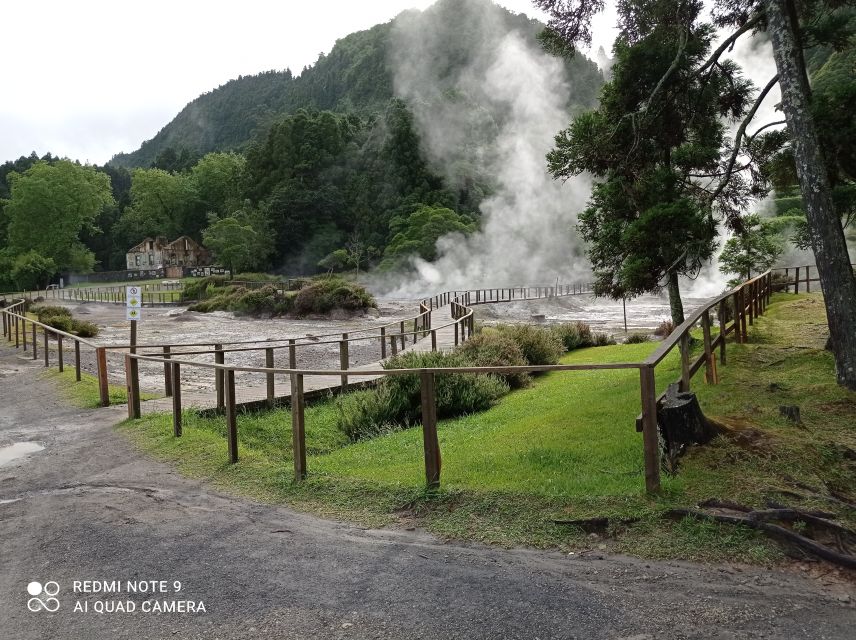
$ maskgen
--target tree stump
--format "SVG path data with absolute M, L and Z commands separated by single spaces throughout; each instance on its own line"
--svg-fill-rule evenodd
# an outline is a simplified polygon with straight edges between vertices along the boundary
M 677 472 L 679 456 L 692 444 L 705 444 L 719 434 L 718 428 L 707 420 L 703 414 L 695 394 L 691 392 L 681 392 L 677 383 L 669 385 L 665 396 L 657 409 L 657 419 L 661 441 L 663 467 L 666 472 L 673 474 Z

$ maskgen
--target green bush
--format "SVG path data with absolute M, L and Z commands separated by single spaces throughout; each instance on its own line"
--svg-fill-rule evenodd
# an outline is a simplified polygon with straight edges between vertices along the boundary
M 551 329 L 521 324 L 519 325 L 498 325 L 495 329 L 502 334 L 510 338 L 517 343 L 527 364 L 534 365 L 557 364 L 564 351 L 562 342 Z
M 457 353 L 474 366 L 482 367 L 499 366 L 525 366 L 527 362 L 519 345 L 512 337 L 493 330 L 486 330 L 473 336 L 458 349 Z M 501 374 L 500 377 L 506 381 L 511 388 L 518 388 L 526 386 L 531 378 L 527 372 L 508 374 Z
M 68 333 L 71 333 L 72 329 L 72 319 L 70 315 L 49 315 L 39 320 L 39 321 L 46 325 L 58 330 Z
M 313 313 L 326 313 L 334 309 L 353 310 L 360 310 L 376 306 L 374 298 L 361 286 L 336 277 L 327 277 L 315 280 L 298 292 L 294 302 L 294 312 L 299 315 L 305 315 Z
M 593 334 L 593 346 L 597 347 L 613 345 L 617 344 L 615 338 L 609 334 L 599 332 Z
M 215 294 L 217 288 L 223 288 L 229 280 L 224 276 L 209 276 L 204 278 L 187 283 L 182 290 L 181 297 L 182 301 L 189 301 L 202 300 Z
M 393 430 L 408 427 L 421 421 L 421 384 L 419 374 L 387 375 L 374 390 L 341 396 L 337 401 L 338 411 L 337 425 L 351 440 L 358 440 Z M 438 418 L 452 417 L 484 410 L 488 408 L 509 391 L 508 385 L 497 376 L 469 374 L 437 374 L 435 378 L 435 388 Z M 459 354 L 409 352 L 392 358 L 383 364 L 386 369 L 452 367 L 461 367 L 470 364 Z
M 64 317 L 72 318 L 72 313 L 68 308 L 60 306 L 50 305 L 45 305 L 33 308 L 32 311 L 37 315 L 38 321 L 46 324 L 46 318 L 55 317 Z
M 650 336 L 646 334 L 642 333 L 633 333 L 628 335 L 624 343 L 631 344 L 638 344 L 648 342 L 650 341 Z
M 72 330 L 71 332 L 82 338 L 86 338 L 97 337 L 99 330 L 97 325 L 91 322 L 77 319 L 72 319 Z
M 572 322 L 553 325 L 551 329 L 564 346 L 565 351 L 569 352 L 581 348 L 589 347 L 594 345 L 594 338 L 590 327 L 587 323 L 581 322 Z

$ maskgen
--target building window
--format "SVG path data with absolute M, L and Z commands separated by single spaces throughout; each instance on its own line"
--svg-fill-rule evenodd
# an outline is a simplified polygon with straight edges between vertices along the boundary
M 149 255 L 149 265 L 153 265 L 154 263 L 154 256 L 151 252 Z
M 140 266 L 140 256 L 141 255 L 137 254 L 135 256 L 135 262 L 136 266 Z

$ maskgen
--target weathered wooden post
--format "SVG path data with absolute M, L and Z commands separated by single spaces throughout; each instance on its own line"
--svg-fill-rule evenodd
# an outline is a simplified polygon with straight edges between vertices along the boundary
M 430 333 L 431 333 L 431 342 L 432 352 L 436 352 L 437 350 L 437 331 L 436 329 L 432 329 Z
M 238 462 L 237 414 L 235 392 L 235 373 L 234 369 L 227 369 L 224 377 L 225 385 L 225 391 L 227 430 L 227 438 L 229 462 L 234 463 Z
M 46 368 L 49 367 L 49 332 L 47 328 L 45 328 L 43 333 L 44 335 L 44 365 Z
M 38 356 L 37 353 L 38 349 L 37 332 L 37 326 L 35 323 L 31 323 L 32 325 L 32 356 L 33 360 L 37 360 Z
M 63 341 L 63 336 L 57 332 L 56 336 L 58 349 L 58 368 L 60 372 L 64 371 Z
M 266 398 L 268 408 L 273 408 L 275 403 L 275 382 L 274 373 L 268 372 L 266 375 Z M 271 346 L 265 349 L 265 367 L 269 369 L 273 369 L 275 365 L 274 358 L 274 350 Z
M 406 347 L 405 323 L 405 322 L 401 320 L 400 325 L 400 334 L 401 348 L 403 351 Z
M 291 403 L 292 425 L 292 440 L 294 463 L 295 481 L 302 481 L 306 476 L 307 471 L 306 466 L 305 423 L 303 380 L 303 375 L 294 373 L 291 376 Z
M 25 318 L 22 318 L 21 324 L 22 328 L 23 347 L 23 351 L 26 352 L 28 348 L 28 346 L 26 320 Z M 31 323 L 33 328 L 37 325 Z
M 441 460 L 437 429 L 437 416 L 435 390 L 435 373 L 423 370 L 420 374 L 421 382 L 421 405 L 423 429 L 423 440 L 426 476 L 426 484 L 429 489 L 436 489 L 440 485 Z
M 172 403 L 173 425 L 174 436 L 179 438 L 182 434 L 182 411 L 181 388 L 181 384 L 180 363 L 176 362 L 169 365 L 172 369 L 171 376 L 172 390 L 171 388 Z
M 702 323 L 706 370 L 706 382 L 709 384 L 718 384 L 718 379 L 716 367 L 716 361 L 711 346 L 711 342 L 710 319 L 709 310 L 704 310 L 702 317 Z
M 125 354 L 126 387 L 128 412 L 129 419 L 139 419 L 141 414 L 140 407 L 140 402 L 138 369 L 136 366 L 136 359 L 129 354 Z
M 725 306 L 727 303 L 727 298 L 722 300 L 721 300 L 718 306 L 718 317 L 720 340 L 720 364 L 725 365 L 726 363 L 726 340 L 727 336 L 726 331 L 726 320 L 725 322 L 726 315 Z
M 75 378 L 77 382 L 81 382 L 81 368 L 80 345 L 80 341 L 75 339 L 74 343 L 75 357 Z
M 810 293 L 811 291 L 810 269 L 810 266 L 806 266 L 806 281 L 805 279 L 806 287 L 806 293 Z
M 20 347 L 19 326 L 19 317 L 16 311 L 16 315 L 14 316 L 15 332 L 15 343 L 16 349 Z
M 801 267 L 797 267 L 796 266 L 795 271 L 794 293 L 797 294 L 799 293 L 800 271 Z
M 640 371 L 640 378 L 642 413 L 644 463 L 646 490 L 650 493 L 658 492 L 660 488 L 660 461 L 655 378 L 654 366 L 641 366 Z
M 454 345 L 458 347 L 459 341 L 459 322 L 456 321 L 454 324 Z
M 289 345 L 289 369 L 296 369 L 297 364 L 296 353 L 296 348 L 295 339 L 289 339 L 288 343 Z
M 744 343 L 748 342 L 748 332 L 746 311 L 745 288 L 741 286 L 739 295 L 740 303 L 740 325 L 742 333 L 742 342 Z
M 392 354 L 393 356 L 397 355 L 397 343 L 396 336 L 391 334 L 390 339 L 390 343 Z
M 164 345 L 162 348 L 162 356 L 165 362 L 163 366 L 164 372 L 164 382 L 165 396 L 170 397 L 172 393 L 172 382 L 171 380 L 172 370 L 171 362 L 167 362 L 171 359 L 170 353 L 172 348 L 168 345 Z
M 96 368 L 98 380 L 101 405 L 103 408 L 110 405 L 108 381 L 106 347 L 96 347 Z
M 226 404 L 225 400 L 224 377 L 225 373 L 223 368 L 215 368 L 215 392 L 218 411 L 224 409 Z M 222 344 L 214 344 L 215 354 L 215 364 L 223 365 L 225 362 L 225 355 L 222 348 Z
M 681 359 L 681 373 L 680 390 L 685 392 L 690 391 L 691 381 L 689 359 L 689 335 L 686 331 L 680 338 L 679 347 Z
M 387 355 L 386 346 L 386 331 L 385 327 L 381 327 L 380 330 L 381 357 L 382 360 L 386 359 Z
M 348 333 L 343 333 L 340 342 L 340 369 L 345 372 L 349 367 L 349 354 Z M 341 390 L 343 393 L 347 391 L 348 381 L 348 375 L 344 373 L 341 376 Z

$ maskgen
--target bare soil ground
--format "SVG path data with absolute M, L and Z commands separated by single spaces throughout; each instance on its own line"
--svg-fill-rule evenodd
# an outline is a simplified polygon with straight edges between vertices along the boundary
M 138 343 L 145 344 L 281 340 L 333 333 L 352 332 L 412 317 L 417 312 L 418 300 L 379 299 L 379 317 L 368 315 L 336 320 L 328 319 L 246 318 L 227 312 L 201 313 L 188 311 L 183 307 L 157 307 L 144 309 L 139 326 Z M 615 334 L 619 340 L 624 334 L 623 311 L 619 302 L 583 295 L 546 300 L 477 305 L 476 319 L 486 324 L 532 322 L 547 324 L 579 320 L 591 324 L 593 328 Z M 96 340 L 99 344 L 119 345 L 128 343 L 130 327 L 123 306 L 108 304 L 59 302 L 72 310 L 75 315 L 98 324 L 100 332 Z M 645 296 L 627 302 L 628 332 L 650 332 L 669 314 L 668 299 L 658 296 Z M 339 367 L 339 349 L 337 344 L 320 344 L 298 349 L 298 365 L 305 368 L 327 369 Z M 350 363 L 352 367 L 379 361 L 381 356 L 378 340 L 351 342 L 349 346 Z M 213 375 L 202 369 L 188 367 L 182 375 L 186 391 L 208 392 L 214 389 Z M 161 391 L 163 384 L 163 371 L 159 365 L 140 363 L 141 388 L 146 391 Z M 227 363 L 243 366 L 264 366 L 264 351 L 249 351 L 229 354 Z M 111 383 L 124 384 L 122 353 L 108 352 Z M 95 353 L 85 347 L 82 352 L 82 366 L 90 373 L 95 373 Z M 287 350 L 277 350 L 276 365 L 287 363 Z M 252 378 L 251 384 L 264 384 L 258 376 L 238 372 L 237 378 Z M 185 358 L 213 363 L 213 355 L 186 356 Z M 689 312 L 700 300 L 687 299 L 684 305 Z

